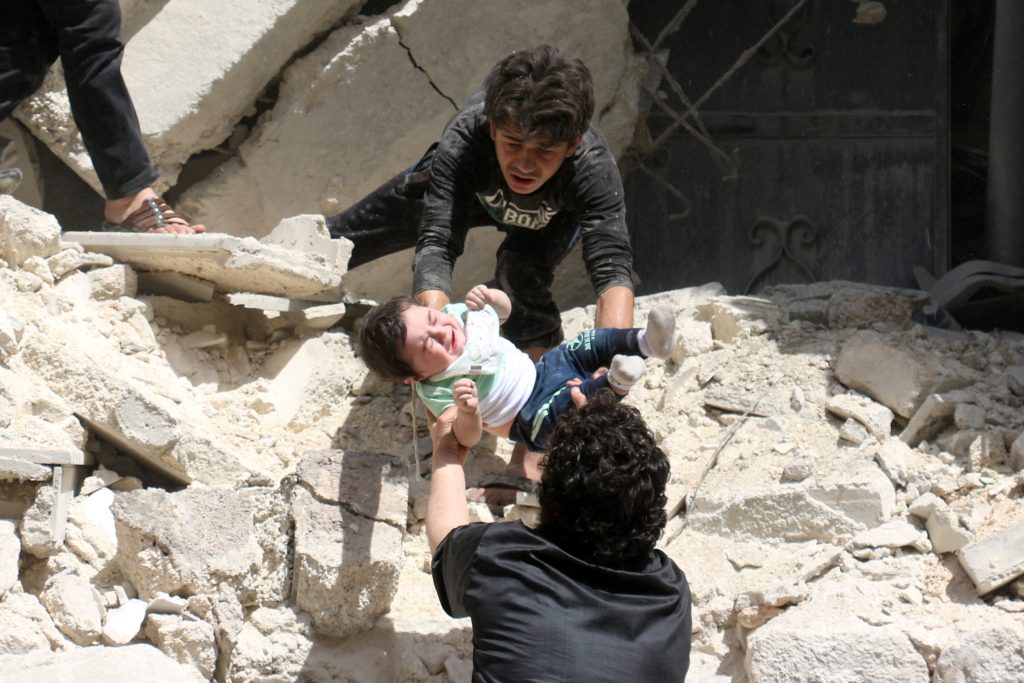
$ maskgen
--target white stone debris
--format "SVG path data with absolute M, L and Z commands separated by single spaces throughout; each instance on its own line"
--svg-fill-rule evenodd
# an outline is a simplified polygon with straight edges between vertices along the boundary
M 64 233 L 52 216 L 0 195 L 0 682 L 317 680 L 446 683 L 468 680 L 473 655 L 470 624 L 445 616 L 434 594 L 424 527 L 430 444 L 424 420 L 414 420 L 408 387 L 369 376 L 354 348 L 356 319 L 367 304 L 410 289 L 408 253 L 347 272 L 352 243 L 330 238 L 319 212 L 335 213 L 417 159 L 496 59 L 515 47 L 555 40 L 585 60 L 597 78 L 599 123 L 618 154 L 632 138 L 644 68 L 632 48 L 624 3 L 599 0 L 583 13 L 574 4 L 408 0 L 375 17 L 355 17 L 356 4 L 318 0 L 245 3 L 125 2 L 126 70 L 163 185 L 172 184 L 185 158 L 217 146 L 225 163 L 181 194 L 178 208 L 219 231 L 200 236 Z M 629 394 L 671 462 L 665 532 L 658 546 L 686 572 L 695 602 L 691 680 L 739 683 L 834 680 L 915 682 L 1020 681 L 1024 654 L 1024 338 L 1003 332 L 937 332 L 911 322 L 925 293 L 846 282 L 772 286 L 752 296 L 730 296 L 718 282 L 637 298 L 638 326 L 656 304 L 675 311 L 678 331 L 672 359 L 648 361 L 646 377 Z M 82 175 L 92 174 L 52 82 L 18 114 Z M 569 339 L 592 325 L 595 313 L 589 284 L 576 256 L 557 272 L 555 292 Z M 472 236 L 456 273 L 455 296 L 491 276 L 496 230 L 485 229 Z M 487 436 L 470 452 L 466 476 L 473 481 L 504 472 L 512 450 L 508 441 Z M 536 524 L 538 509 L 527 496 L 504 509 L 473 504 L 474 519 Z M 182 41 L 165 38 L 198 12 L 211 17 Z M 253 101 L 279 75 L 274 102 Z

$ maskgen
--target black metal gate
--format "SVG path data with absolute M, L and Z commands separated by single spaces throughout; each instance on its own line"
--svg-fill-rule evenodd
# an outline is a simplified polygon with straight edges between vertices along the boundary
M 919 264 L 938 274 L 948 265 L 948 113 L 946 0 L 903 0 L 860 4 L 835 0 L 710 0 L 666 3 L 650 0 L 630 3 L 637 43 L 665 61 L 663 69 L 653 64 L 647 127 L 650 137 L 639 156 L 625 159 L 627 204 L 641 294 L 718 280 L 732 293 L 753 292 L 770 283 L 842 279 L 896 286 L 913 286 L 912 268 Z

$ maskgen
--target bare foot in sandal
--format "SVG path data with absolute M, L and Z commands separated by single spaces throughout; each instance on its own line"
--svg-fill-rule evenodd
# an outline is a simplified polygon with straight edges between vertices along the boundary
M 149 187 L 137 193 L 120 199 L 106 201 L 104 214 L 105 218 L 103 229 L 111 231 L 190 234 L 206 232 L 203 224 L 193 224 L 176 212 Z

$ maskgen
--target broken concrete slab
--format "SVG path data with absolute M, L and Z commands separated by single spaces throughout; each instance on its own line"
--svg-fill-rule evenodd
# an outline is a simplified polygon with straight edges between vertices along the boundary
M 887 439 L 890 435 L 892 422 L 894 415 L 890 409 L 864 396 L 848 393 L 830 397 L 826 405 L 826 409 L 842 418 L 852 418 L 864 426 L 873 435 L 881 441 Z
M 1003 530 L 984 537 L 958 551 L 957 556 L 961 565 L 974 583 L 980 596 L 1010 582 L 1024 573 L 1024 523 L 1017 523 Z
M 960 525 L 958 517 L 955 512 L 947 508 L 938 507 L 926 519 L 926 528 L 933 547 L 933 551 L 938 554 L 957 551 L 973 541 L 974 535 Z
M 751 633 L 749 638 L 746 659 L 746 668 L 750 681 L 775 681 L 792 680 L 794 672 L 799 672 L 799 680 L 834 680 L 840 671 L 847 680 L 870 681 L 899 681 L 903 683 L 929 683 L 929 673 L 925 662 L 905 633 L 896 627 L 871 626 L 853 617 L 827 621 L 829 628 L 822 628 L 822 622 L 811 624 L 787 618 L 788 612 Z
M 19 582 L 19 562 L 21 550 L 21 544 L 14 521 L 0 519 L 0 600 Z
M 835 362 L 835 374 L 844 385 L 860 392 L 886 406 L 902 417 L 910 418 L 929 394 L 938 393 L 970 385 L 976 378 L 976 373 L 952 358 L 940 358 L 918 353 L 890 342 L 875 332 L 863 331 L 856 334 L 845 342 Z
M 546 43 L 558 44 L 588 64 L 595 78 L 596 120 L 619 153 L 632 139 L 644 66 L 631 47 L 626 10 L 617 0 L 601 0 L 584 11 L 559 3 L 530 6 L 493 4 L 482 6 L 469 0 L 456 0 L 440 6 L 415 0 L 400 6 L 392 15 L 364 25 L 340 27 L 311 53 L 291 65 L 285 72 L 277 104 L 238 151 L 238 157 L 222 165 L 211 178 L 188 189 L 179 206 L 190 215 L 220 229 L 244 229 L 246 234 L 263 234 L 283 217 L 308 212 L 337 213 L 415 162 L 436 139 L 455 110 L 480 85 L 493 63 L 513 50 Z M 282 177 L 281 168 L 303 169 Z M 448 39 L 441 44 L 435 39 L 440 30 Z M 378 76 L 387 73 L 386 84 Z M 377 101 L 387 106 L 368 106 Z
M 952 423 L 952 416 L 956 407 L 956 402 L 939 394 L 933 394 L 926 397 L 922 403 L 914 412 L 909 422 L 900 435 L 900 439 L 911 446 L 916 446 L 922 441 L 932 439 Z
M 707 303 L 697 306 L 698 320 L 710 322 L 714 339 L 724 343 L 732 343 L 742 336 L 750 336 L 762 334 L 785 320 L 785 311 L 768 299 L 746 296 L 738 297 L 718 297 Z
M 53 216 L 33 207 L 23 204 L 9 195 L 0 195 L 0 260 L 4 261 L 13 268 L 19 267 L 32 257 L 36 256 L 46 259 L 61 251 L 61 227 Z
M 320 255 L 290 251 L 279 246 L 262 243 L 251 237 L 242 238 L 216 233 L 186 235 L 85 232 L 67 232 L 63 236 L 66 241 L 78 243 L 90 251 L 103 253 L 143 271 L 171 271 L 196 277 L 214 283 L 219 291 L 253 292 L 298 298 L 315 295 L 340 285 L 344 270 Z
M 135 683 L 205 683 L 205 679 L 193 668 L 179 663 L 160 652 L 157 648 L 147 644 L 135 644 L 116 648 L 98 646 L 56 651 L 42 650 L 20 655 L 0 655 L 0 683 L 50 683 L 73 680 L 77 683 L 109 683 L 113 681 L 131 681 Z
M 66 636 L 79 645 L 89 645 L 97 642 L 102 632 L 105 611 L 102 598 L 87 578 L 68 573 L 62 573 L 52 577 L 47 582 L 40 596 L 40 600 L 49 613 L 55 624 Z
M 343 638 L 371 628 L 379 616 L 390 609 L 403 559 L 401 541 L 406 522 L 407 495 L 404 467 L 393 457 L 385 454 L 330 451 L 309 454 L 298 470 L 298 482 L 292 495 L 292 512 L 295 522 L 293 597 L 297 606 L 310 613 L 317 632 Z
M 195 667 L 204 679 L 213 679 L 218 653 L 213 626 L 204 621 L 191 619 L 187 620 L 178 615 L 152 614 L 146 620 L 146 636 L 164 653 L 178 662 Z
M 15 458 L 0 457 L 0 480 L 21 481 L 49 481 L 52 476 L 52 472 L 50 468 L 23 460 Z
M 33 335 L 26 343 L 21 355 L 26 365 L 72 406 L 80 419 L 105 439 L 171 477 L 186 482 L 195 480 L 212 485 L 233 485 L 248 478 L 253 473 L 240 462 L 234 450 L 217 438 L 217 432 L 204 417 L 183 408 L 140 383 L 127 381 L 100 367 L 74 349 L 57 343 L 42 335 Z
M 234 491 L 192 487 L 172 494 L 155 488 L 118 494 L 112 508 L 117 528 L 118 552 L 114 562 L 132 582 L 141 598 L 149 599 L 161 592 L 169 594 L 216 594 L 220 586 L 230 586 L 244 604 L 285 600 L 287 583 L 288 527 L 287 509 L 283 500 L 274 490 L 253 487 Z
M 936 663 L 933 683 L 959 683 L 963 681 L 977 681 L 1008 682 L 1021 680 L 1024 669 L 1024 653 L 1020 647 L 1024 639 L 1024 630 L 1019 623 L 1015 626 L 995 626 L 961 634 L 957 641 L 942 648 Z
M 902 520 L 893 520 L 874 528 L 866 530 L 856 535 L 850 542 L 856 557 L 856 549 L 867 548 L 879 548 L 900 549 L 906 547 L 910 547 L 919 552 L 928 552 L 933 548 L 929 540 L 927 534 L 912 524 Z
M 7 655 L 14 655 L 73 646 L 58 630 L 44 607 L 35 595 L 29 593 L 11 592 L 0 601 L 0 661 Z M 0 680 L 15 681 L 20 679 L 4 679 L 9 674 L 7 669 L 0 665 Z

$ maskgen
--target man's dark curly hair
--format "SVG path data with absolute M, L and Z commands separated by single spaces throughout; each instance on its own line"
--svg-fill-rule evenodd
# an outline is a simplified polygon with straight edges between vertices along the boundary
M 669 462 L 636 408 L 617 402 L 609 389 L 602 389 L 584 406 L 561 415 L 550 440 L 541 482 L 539 497 L 541 512 L 540 531 L 558 545 L 578 558 L 603 566 L 622 567 L 644 560 L 651 553 L 667 522 L 665 489 L 670 470 Z
M 364 316 L 358 339 L 357 352 L 371 371 L 385 379 L 399 381 L 416 375 L 412 368 L 399 357 L 405 343 L 407 330 L 401 314 L 418 303 L 409 296 L 398 296 L 375 306 Z
M 513 52 L 498 63 L 492 70 L 486 79 L 485 112 L 488 121 L 496 127 L 509 126 L 531 138 L 537 138 L 554 143 L 572 143 L 587 130 L 594 111 L 594 99 L 591 73 L 580 59 L 571 59 L 558 49 L 548 45 L 543 45 L 533 49 Z

